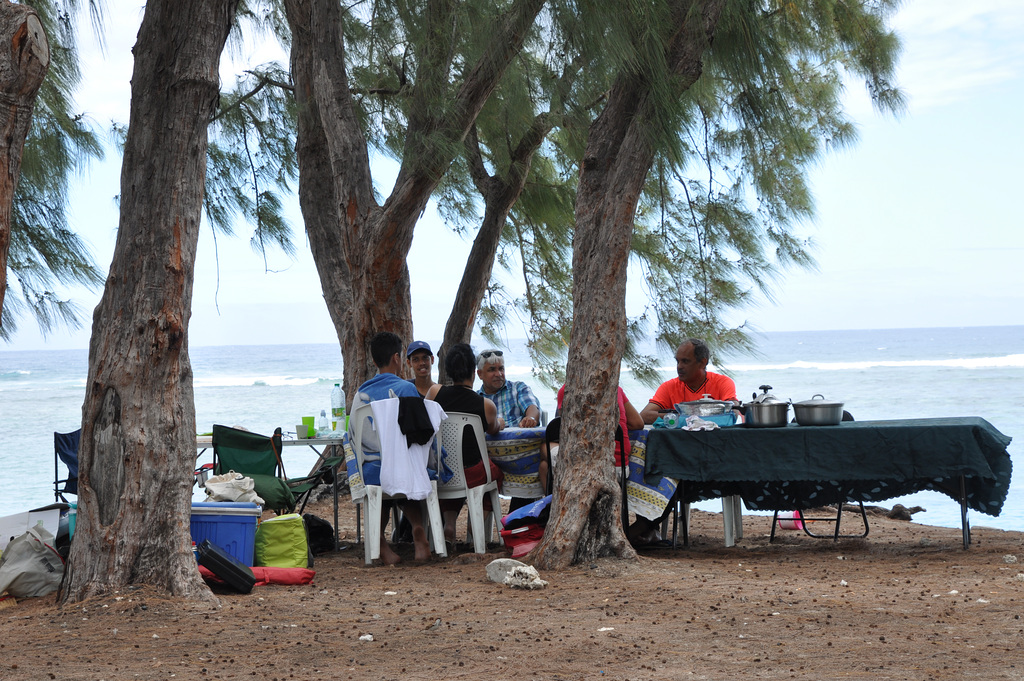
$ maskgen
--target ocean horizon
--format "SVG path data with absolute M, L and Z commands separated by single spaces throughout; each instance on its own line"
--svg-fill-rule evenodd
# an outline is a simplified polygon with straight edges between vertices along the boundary
M 800 401 L 819 394 L 842 403 L 859 420 L 979 415 L 1014 440 L 1008 450 L 1014 463 L 1024 460 L 1020 436 L 1024 427 L 1024 325 L 839 331 L 760 332 L 756 354 L 727 356 L 716 369 L 734 377 L 740 399 L 748 400 L 762 384 L 771 385 L 775 396 Z M 315 415 L 330 407 L 330 391 L 342 375 L 342 357 L 337 344 L 202 346 L 190 348 L 198 432 L 208 432 L 214 423 L 240 426 L 267 434 L 277 427 L 293 432 L 303 415 Z M 53 432 L 69 432 L 80 427 L 88 365 L 88 350 L 0 351 L 0 517 L 53 502 Z M 881 503 L 923 506 L 927 511 L 914 516 L 914 522 L 959 528 L 959 505 L 937 492 L 923 492 Z M 523 340 L 511 340 L 505 352 L 507 378 L 529 382 L 549 415 L 554 414 L 555 392 L 538 383 Z M 971 512 L 971 524 L 1024 531 L 1024 486 L 1015 479 L 1000 517 Z M 619 383 L 637 408 L 645 405 L 655 389 L 641 384 L 624 367 Z M 308 448 L 290 447 L 285 452 L 290 475 L 304 474 L 316 459 Z M 675 375 L 672 352 L 648 348 L 657 358 L 662 381 Z M 720 511 L 719 500 L 699 503 L 698 508 Z M 426 339 L 436 351 L 439 340 Z M 487 345 L 476 339 L 475 349 Z

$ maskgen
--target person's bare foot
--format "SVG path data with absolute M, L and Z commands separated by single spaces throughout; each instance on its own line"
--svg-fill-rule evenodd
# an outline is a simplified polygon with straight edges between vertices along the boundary
M 381 546 L 380 555 L 382 560 L 385 565 L 396 565 L 401 561 L 401 557 L 395 552 L 391 548 L 387 542 L 382 542 Z
M 426 530 L 422 527 L 413 527 L 413 539 L 415 550 L 415 560 L 419 562 L 430 560 L 430 547 L 427 539 Z

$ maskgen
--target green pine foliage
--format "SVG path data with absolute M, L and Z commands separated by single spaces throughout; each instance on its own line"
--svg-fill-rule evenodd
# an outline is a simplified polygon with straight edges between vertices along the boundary
M 19 181 L 12 205 L 10 246 L 7 277 L 8 288 L 0 322 L 0 338 L 10 340 L 24 316 L 32 316 L 44 334 L 64 326 L 80 328 L 82 311 L 76 304 L 60 295 L 57 287 L 77 284 L 95 288 L 103 282 L 103 276 L 84 242 L 73 232 L 68 217 L 69 188 L 73 178 L 84 171 L 92 160 L 103 158 L 103 148 L 98 133 L 85 117 L 74 113 L 73 94 L 81 78 L 78 62 L 73 16 L 79 2 L 54 2 L 39 0 L 27 3 L 36 10 L 48 38 L 51 62 L 35 103 L 31 128 L 25 142 Z M 99 18 L 95 4 L 90 2 L 94 20 Z
M 903 97 L 892 82 L 900 41 L 885 25 L 898 3 L 821 1 L 728 3 L 719 22 L 699 80 L 685 88 L 666 68 L 663 49 L 676 3 L 652 1 L 628 3 L 574 3 L 579 12 L 552 12 L 574 36 L 559 47 L 579 50 L 572 59 L 585 65 L 565 109 L 576 116 L 563 118 L 542 147 L 543 161 L 556 170 L 531 174 L 531 183 L 509 220 L 499 262 L 510 273 L 522 272 L 526 293 L 513 301 L 490 293 L 485 303 L 484 330 L 497 340 L 496 324 L 523 322 L 533 359 L 545 384 L 559 384 L 571 320 L 571 253 L 560 247 L 572 242 L 572 217 L 539 208 L 534 183 L 542 184 L 550 197 L 553 182 L 571 194 L 588 126 L 600 112 L 601 93 L 617 77 L 643 80 L 651 86 L 644 110 L 651 123 L 646 132 L 657 155 L 637 211 L 632 242 L 633 272 L 640 272 L 649 304 L 629 324 L 625 361 L 639 378 L 652 385 L 659 381 L 653 358 L 639 353 L 640 341 L 651 336 L 669 353 L 686 337 L 706 337 L 716 350 L 716 361 L 754 345 L 750 328 L 731 321 L 763 295 L 768 301 L 790 268 L 814 268 L 813 242 L 804 235 L 815 211 L 807 176 L 824 154 L 853 144 L 857 132 L 843 109 L 844 87 L 862 79 L 879 110 L 896 114 L 903 110 Z M 504 142 L 499 135 L 480 135 L 496 168 L 500 166 Z M 552 98 L 516 96 L 507 99 L 542 110 Z M 510 74 L 488 107 L 509 114 L 495 105 L 505 91 L 523 91 L 521 83 L 509 84 Z M 536 51 L 522 58 L 550 64 L 550 52 Z M 547 35 L 560 35 L 554 21 L 547 26 Z

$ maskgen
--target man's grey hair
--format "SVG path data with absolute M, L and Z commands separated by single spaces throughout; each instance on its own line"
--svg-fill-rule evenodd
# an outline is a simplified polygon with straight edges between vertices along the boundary
M 488 348 L 481 351 L 477 357 L 477 366 L 478 370 L 483 370 L 487 364 L 495 364 L 499 363 L 504 364 L 503 354 L 501 350 L 494 348 Z
M 680 344 L 679 348 L 681 348 L 687 344 L 691 344 L 694 349 L 694 356 L 697 361 L 704 361 L 710 359 L 710 351 L 708 346 L 705 341 L 695 338 L 689 338 Z

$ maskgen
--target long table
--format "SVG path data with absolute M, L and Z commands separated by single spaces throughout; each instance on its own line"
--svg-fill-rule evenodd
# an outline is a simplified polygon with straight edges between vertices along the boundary
M 960 503 L 964 548 L 970 545 L 967 507 L 992 516 L 999 515 L 1009 489 L 1012 467 L 1006 448 L 1012 440 L 980 417 L 841 422 L 838 426 L 801 426 L 794 424 L 778 428 L 751 428 L 736 426 L 709 431 L 653 429 L 648 435 L 645 480 L 655 484 L 664 476 L 679 480 L 678 497 L 686 503 L 738 494 L 749 508 L 759 510 L 801 510 L 851 501 L 876 502 L 923 490 L 938 490 Z

